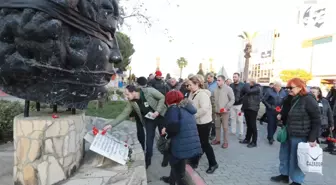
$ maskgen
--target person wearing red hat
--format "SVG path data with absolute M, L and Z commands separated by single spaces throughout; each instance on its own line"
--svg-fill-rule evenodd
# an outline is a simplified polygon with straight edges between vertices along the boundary
M 159 179 L 170 184 L 187 185 L 185 174 L 186 160 L 202 154 L 202 150 L 197 128 L 196 118 L 194 116 L 197 111 L 190 100 L 184 98 L 183 94 L 179 91 L 175 90 L 171 90 L 166 95 L 166 103 L 168 107 L 165 117 L 166 127 L 162 129 L 162 133 L 167 135 L 171 140 L 170 149 L 168 155 L 171 168 L 170 176 L 164 176 Z
M 166 95 L 166 94 L 169 90 L 169 88 L 167 84 L 163 79 L 162 81 L 162 72 L 160 71 L 156 71 L 155 74 L 155 78 L 148 82 L 148 86 L 152 87 L 159 91 L 160 92 L 164 95 Z

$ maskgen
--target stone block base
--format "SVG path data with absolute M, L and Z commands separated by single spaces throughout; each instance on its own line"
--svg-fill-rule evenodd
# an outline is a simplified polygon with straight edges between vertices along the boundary
M 15 185 L 52 185 L 66 179 L 78 169 L 83 157 L 83 140 L 85 132 L 85 116 L 83 112 L 78 111 L 76 115 L 72 115 L 70 112 L 60 113 L 58 114 L 59 118 L 53 119 L 50 112 L 31 112 L 31 116 L 26 118 L 21 115 L 16 116 L 14 119 L 14 165 L 13 178 Z

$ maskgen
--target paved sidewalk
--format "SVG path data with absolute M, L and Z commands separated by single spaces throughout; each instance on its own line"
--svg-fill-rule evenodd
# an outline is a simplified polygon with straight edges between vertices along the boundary
M 14 148 L 13 143 L 9 142 L 9 143 L 0 145 L 0 163 L 1 167 L 0 172 L 0 184 L 3 185 L 8 185 L 13 184 L 13 166 L 14 160 L 13 156 Z
M 278 183 L 269 182 L 270 177 L 278 174 L 278 167 L 279 163 L 278 156 L 280 144 L 276 142 L 270 147 L 266 138 L 266 130 L 267 124 L 261 125 L 260 126 L 258 121 L 259 132 L 258 143 L 258 147 L 250 149 L 246 147 L 246 145 L 239 144 L 236 136 L 230 134 L 229 149 L 223 149 L 218 146 L 214 146 L 216 157 L 220 167 L 214 174 L 210 175 L 206 174 L 205 171 L 208 167 L 208 163 L 205 155 L 202 157 L 199 168 L 196 170 L 208 185 L 277 185 Z M 324 153 L 323 176 L 316 174 L 307 174 L 305 185 L 334 185 L 336 177 L 336 156 L 332 156 L 328 153 Z
M 170 166 L 164 167 L 166 168 L 161 167 L 162 158 L 162 154 L 156 149 L 156 142 L 154 145 L 154 150 L 153 155 L 152 162 L 151 166 L 147 169 L 147 179 L 148 185 L 167 185 L 167 184 L 159 180 L 161 176 L 168 176 L 170 173 Z

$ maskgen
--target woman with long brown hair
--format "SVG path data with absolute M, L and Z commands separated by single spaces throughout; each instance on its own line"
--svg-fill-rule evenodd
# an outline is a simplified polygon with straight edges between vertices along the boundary
M 286 87 L 289 93 L 289 98 L 285 101 L 281 113 L 277 117 L 287 127 L 287 132 L 288 137 L 285 142 L 281 143 L 279 158 L 280 160 L 280 165 L 279 167 L 280 175 L 271 177 L 271 181 L 289 183 L 289 177 L 292 181 L 291 185 L 299 185 L 303 184 L 305 175 L 298 166 L 297 153 L 298 144 L 301 142 L 308 142 L 311 147 L 316 147 L 316 139 L 319 134 L 321 123 L 321 118 L 319 109 L 318 104 L 316 100 L 313 95 L 307 92 L 306 85 L 300 78 L 294 78 L 289 80 Z

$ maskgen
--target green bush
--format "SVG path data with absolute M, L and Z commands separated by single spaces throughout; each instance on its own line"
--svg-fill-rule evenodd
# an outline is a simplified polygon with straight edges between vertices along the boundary
M 123 110 L 125 107 L 127 102 L 125 101 L 109 101 L 104 103 L 102 108 L 97 109 L 97 101 L 91 101 L 88 106 L 88 108 L 86 111 L 86 115 L 89 116 L 102 117 L 108 119 L 113 119 L 117 117 Z
M 14 102 L 4 100 L 0 100 L 0 141 L 5 141 L 12 140 L 13 136 L 13 121 L 14 117 L 23 112 L 23 105 L 19 102 L 18 101 Z

